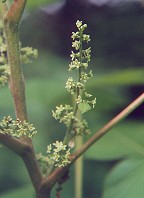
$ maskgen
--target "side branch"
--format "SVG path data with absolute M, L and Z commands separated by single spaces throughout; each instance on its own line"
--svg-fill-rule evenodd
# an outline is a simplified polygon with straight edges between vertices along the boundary
M 11 22 L 16 25 L 19 26 L 19 22 L 20 23 L 23 12 L 24 11 L 27 0 L 14 0 L 14 2 L 12 4 L 5 17 L 5 20 L 9 20 L 7 21 Z
M 5 134 L 0 133 L 0 143 L 1 143 L 8 148 L 14 152 L 21 157 L 24 162 L 27 169 L 32 182 L 34 187 L 36 191 L 37 192 L 38 192 L 42 181 L 42 176 L 39 168 L 38 165 L 35 155 L 35 153 L 32 146 L 25 142 L 13 137 L 9 136 Z
M 73 161 L 74 161 L 78 158 L 89 148 L 104 135 L 112 128 L 122 120 L 125 118 L 134 110 L 144 102 L 144 94 L 143 92 L 140 96 L 129 105 L 120 113 L 109 122 L 103 127 L 99 130 L 89 139 L 85 142 L 81 148 L 74 153 L 74 156 Z
M 29 148 L 28 144 L 25 143 L 20 140 L 13 137 L 9 136 L 5 134 L 0 133 L 0 143 L 2 144 L 17 154 L 20 155 L 22 154 L 24 150 L 27 150 L 28 146 Z
M 138 98 L 129 105 L 120 113 L 109 122 L 103 127 L 94 134 L 89 140 L 84 143 L 82 147 L 73 154 L 72 155 L 70 161 L 71 159 L 71 164 L 66 167 L 59 168 L 54 171 L 43 183 L 41 190 L 45 191 L 49 189 L 57 182 L 59 178 L 61 178 L 73 163 L 82 155 L 97 141 L 104 135 L 112 128 L 122 120 L 125 118 L 134 110 L 144 102 L 144 93 L 142 93 Z

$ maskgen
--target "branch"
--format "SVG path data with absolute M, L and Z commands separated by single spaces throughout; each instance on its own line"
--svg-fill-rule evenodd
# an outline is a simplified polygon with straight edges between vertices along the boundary
M 7 13 L 4 20 L 8 20 L 9 24 L 10 22 L 13 23 L 12 26 L 16 25 L 18 27 L 20 23 L 23 12 L 24 11 L 27 0 L 14 0 L 14 1 Z
M 40 172 L 40 170 L 38 166 L 34 151 L 32 146 L 30 145 L 26 142 L 20 140 L 11 136 L 5 135 L 7 134 L 1 134 L 0 132 L 0 143 L 1 143 L 8 148 L 14 152 L 22 158 L 26 166 L 30 177 L 34 187 L 37 193 L 39 191 L 40 185 L 42 181 L 42 176 Z
M 21 121 L 28 120 L 26 107 L 25 94 L 25 88 L 22 71 L 21 68 L 20 53 L 19 40 L 18 29 L 20 21 L 26 2 L 26 0 L 14 0 L 14 1 L 10 8 L 4 17 L 4 28 L 6 39 L 8 56 L 8 60 L 10 68 L 10 89 L 13 97 L 15 109 L 16 117 L 20 119 Z
M 28 145 L 20 140 L 15 138 L 11 136 L 9 136 L 5 134 L 0 133 L 0 143 L 1 143 L 8 148 L 14 152 L 19 155 L 21 155 L 26 148 L 27 150 Z
M 144 94 L 143 92 L 140 96 L 129 105 L 120 113 L 109 122 L 103 127 L 94 134 L 90 139 L 86 141 L 80 149 L 74 153 L 74 157 L 72 162 L 73 162 L 83 154 L 89 148 L 104 135 L 112 128 L 121 121 L 125 118 L 134 110 L 144 102 Z
M 25 86 L 23 78 L 23 75 L 21 67 L 20 54 L 19 37 L 18 30 L 22 15 L 26 4 L 26 0 L 14 0 L 11 6 L 8 10 L 4 9 L 3 10 L 4 14 L 3 15 L 5 14 L 4 19 L 4 28 L 6 40 L 8 56 L 8 63 L 10 67 L 10 81 L 9 83 L 11 92 L 13 97 L 16 116 L 20 121 L 28 120 L 26 105 L 25 94 Z M 0 134 L 0 142 L 19 155 L 23 160 L 26 166 L 32 182 L 34 187 L 37 193 L 39 190 L 40 185 L 42 181 L 42 177 L 36 158 L 31 139 L 22 137 L 20 140 L 10 137 L 6 135 Z
M 28 172 L 31 179 L 31 181 L 35 189 L 36 193 L 38 193 L 43 179 L 42 175 L 40 171 L 40 169 L 38 165 L 38 163 L 35 156 L 35 152 L 32 146 L 29 146 L 27 150 L 24 150 L 26 151 L 22 153 L 21 158 L 22 158 L 24 162 Z
M 70 161 L 71 159 L 71 164 L 65 167 L 59 168 L 58 168 L 50 175 L 49 176 L 43 183 L 42 187 L 41 188 L 43 191 L 47 189 L 47 190 L 51 188 L 65 173 L 74 162 L 85 152 L 97 141 L 102 137 L 112 128 L 121 121 L 125 118 L 134 110 L 144 102 L 144 94 L 143 92 L 140 96 L 129 105 L 120 113 L 109 122 L 103 127 L 94 134 L 89 140 L 84 143 L 82 147 L 73 154 L 72 155 Z

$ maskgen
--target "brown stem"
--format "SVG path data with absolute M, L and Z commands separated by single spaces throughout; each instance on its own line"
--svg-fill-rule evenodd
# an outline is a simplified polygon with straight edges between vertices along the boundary
M 10 89 L 13 97 L 15 109 L 16 117 L 20 119 L 21 121 L 28 120 L 26 107 L 25 94 L 25 88 L 22 71 L 21 68 L 20 54 L 19 39 L 18 29 L 20 21 L 26 2 L 26 0 L 15 0 L 6 14 L 4 18 L 4 26 L 6 41 L 7 44 L 8 60 L 10 68 Z
M 2 10 L 5 12 L 4 21 L 4 28 L 6 40 L 8 56 L 8 63 L 10 67 L 10 89 L 13 97 L 16 116 L 18 118 L 22 121 L 26 120 L 27 121 L 28 119 L 26 106 L 25 93 L 25 86 L 21 67 L 20 54 L 19 37 L 18 30 L 20 22 L 26 2 L 26 0 L 14 0 L 11 6 L 8 10 L 4 9 Z M 36 158 L 31 139 L 29 138 L 23 138 L 23 137 L 19 140 L 15 139 L 15 138 L 0 134 L 0 142 L 1 142 L 16 153 L 20 155 L 24 162 L 27 168 L 30 177 L 34 187 L 36 191 L 36 193 L 38 193 L 42 180 L 42 176 L 39 169 Z
M 35 155 L 35 153 L 32 146 L 29 146 L 27 150 L 24 150 L 26 151 L 22 153 L 21 157 L 23 160 L 28 172 L 31 179 L 31 181 L 35 189 L 36 193 L 38 193 L 42 182 L 43 178 L 40 171 Z
M 18 139 L 12 137 L 5 134 L 1 134 L 0 132 L 0 143 L 2 144 L 17 154 L 20 155 L 23 153 L 23 150 L 27 149 L 28 145 L 28 144 L 25 143 Z
M 3 134 L 0 133 L 0 143 L 1 143 L 14 152 L 20 156 L 23 160 L 25 164 L 32 182 L 33 185 L 37 193 L 39 190 L 40 186 L 42 182 L 42 176 L 40 172 L 40 170 L 38 166 L 34 151 L 32 145 L 31 143 L 31 145 L 26 142 L 20 140 L 16 138 Z

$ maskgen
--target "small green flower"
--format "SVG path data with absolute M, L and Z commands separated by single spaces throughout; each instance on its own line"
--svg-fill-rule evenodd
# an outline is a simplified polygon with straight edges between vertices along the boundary
M 73 40 L 78 39 L 79 39 L 79 32 L 72 32 L 72 36 L 71 37 Z
M 72 47 L 76 49 L 77 50 L 79 50 L 80 46 L 80 41 L 74 40 L 76 41 L 72 42 Z
M 82 102 L 82 96 L 81 98 L 80 94 L 76 100 L 77 105 L 78 104 Z
M 77 20 L 76 25 L 78 29 L 82 26 L 82 21 Z
M 90 36 L 86 34 L 83 34 L 83 41 L 86 41 L 88 43 L 90 40 Z
M 60 106 L 56 106 L 56 110 L 54 111 L 52 111 L 53 116 L 57 121 L 58 119 L 61 124 L 61 122 L 63 123 L 68 127 L 70 124 L 71 120 L 75 119 L 74 118 L 73 107 L 72 107 L 69 105 L 64 105 L 66 106 L 61 105 Z
M 95 98 L 91 101 L 93 107 L 94 109 L 96 102 L 96 98 Z
M 0 20 L 0 85 L 4 85 L 8 82 L 10 74 L 9 69 L 7 53 L 7 47 L 5 38 L 4 34 L 4 30 L 2 20 Z M 21 47 L 21 43 L 20 46 L 20 54 L 21 62 L 25 64 L 30 63 L 35 59 L 37 58 L 38 54 L 37 50 L 32 48 L 33 47 Z M 1 1 L 4 2 L 5 2 L 5 0 Z
M 76 83 L 73 79 L 72 77 L 69 77 L 66 83 L 66 86 L 65 87 L 68 91 L 69 92 L 72 94 L 75 94 L 76 90 Z
M 25 121 L 21 122 L 18 118 L 17 120 L 13 120 L 9 115 L 8 117 L 4 117 L 0 123 L 0 133 L 5 134 L 18 138 L 22 136 L 23 136 L 27 137 L 32 138 L 37 132 L 33 126 L 33 125 L 28 123 L 28 122 Z
M 54 143 L 53 144 L 54 147 L 51 146 L 51 143 L 47 148 L 48 158 L 53 162 L 56 167 L 60 167 L 67 166 L 70 162 L 69 157 L 70 159 L 70 149 L 67 149 L 67 145 L 64 145 L 62 141 L 58 142 L 60 141 L 57 141 Z

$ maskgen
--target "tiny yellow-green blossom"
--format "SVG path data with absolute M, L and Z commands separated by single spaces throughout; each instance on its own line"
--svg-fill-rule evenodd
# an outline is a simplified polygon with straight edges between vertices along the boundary
M 88 124 L 85 119 L 82 121 L 81 121 L 78 119 L 77 119 L 74 126 L 75 126 L 76 135 L 80 136 L 85 135 L 91 134 L 90 133 L 90 131 L 88 127 Z
M 76 85 L 76 87 L 82 90 L 84 90 L 84 84 L 80 82 L 77 82 Z
M 52 162 L 53 160 L 53 162 L 56 167 L 60 167 L 67 166 L 70 162 L 70 149 L 66 147 L 68 146 L 66 145 L 64 145 L 62 141 L 58 142 L 60 141 L 55 141 L 57 142 L 53 143 L 54 148 L 52 148 L 51 144 L 47 147 L 48 149 L 47 148 L 48 157 Z
M 21 59 L 22 63 L 26 63 L 24 64 L 30 63 L 35 59 L 38 57 L 38 53 L 37 49 L 33 49 L 32 47 L 24 47 L 22 48 L 21 49 Z
M 77 20 L 76 25 L 78 29 L 82 26 L 82 21 Z
M 2 20 L 0 20 L 0 85 L 4 85 L 8 82 L 10 74 L 9 71 L 10 70 L 9 67 L 7 53 L 7 47 L 5 38 L 4 34 L 4 30 Z M 20 47 L 20 52 L 21 62 L 27 64 L 27 63 L 31 63 L 33 60 L 37 58 L 38 54 L 37 50 L 30 47 Z
M 80 95 L 79 95 L 77 99 L 76 100 L 77 105 L 78 104 L 82 102 L 82 99 Z
M 33 125 L 28 123 L 25 121 L 21 122 L 19 119 L 15 120 L 13 120 L 9 115 L 8 117 L 4 117 L 2 121 L 0 123 L 0 133 L 5 134 L 18 138 L 22 136 L 23 136 L 27 137 L 32 138 L 37 132 L 33 126 Z
M 91 101 L 93 107 L 94 109 L 96 102 L 96 98 L 95 98 Z
M 74 40 L 76 41 L 72 42 L 72 47 L 76 49 L 77 50 L 79 50 L 80 46 L 80 41 Z
M 90 36 L 86 34 L 83 34 L 83 41 L 86 41 L 88 43 L 90 40 Z
M 79 38 L 79 32 L 72 32 L 72 34 L 71 38 L 74 40 Z
M 57 142 L 52 144 L 56 147 L 54 150 L 54 152 L 58 152 L 66 150 L 67 145 L 63 145 L 62 141 L 58 142 L 60 141 L 55 141 Z
M 66 86 L 65 87 L 68 91 L 69 92 L 72 94 L 74 94 L 76 91 L 76 83 L 73 79 L 72 77 L 69 77 L 66 83 Z
M 58 119 L 61 124 L 61 122 L 63 123 L 68 127 L 72 119 L 73 121 L 74 117 L 73 108 L 69 105 L 64 105 L 66 106 L 61 105 L 58 107 L 57 105 L 56 110 L 57 111 L 52 111 L 53 116 L 57 121 Z
M 88 98 L 92 97 L 92 95 L 87 93 L 86 91 L 85 93 L 85 97 Z

